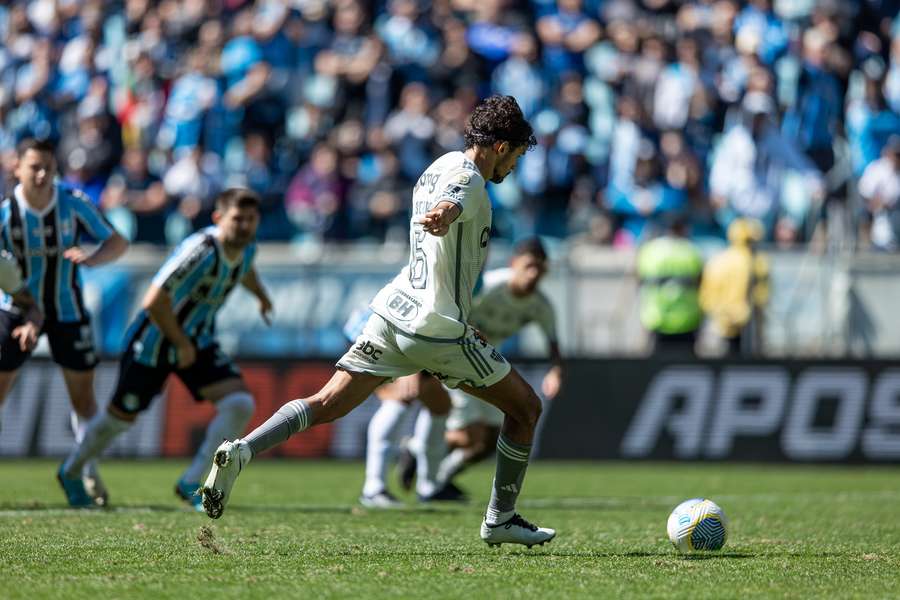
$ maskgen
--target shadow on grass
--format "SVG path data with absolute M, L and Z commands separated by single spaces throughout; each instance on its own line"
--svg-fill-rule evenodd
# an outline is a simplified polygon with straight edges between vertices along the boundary
M 553 510 L 576 511 L 616 510 L 641 508 L 652 509 L 671 509 L 671 502 L 667 500 L 656 500 L 644 498 L 617 498 L 587 497 L 585 498 L 524 498 L 518 502 L 522 507 Z
M 0 517 L 92 515 L 139 513 L 194 513 L 192 509 L 186 505 L 132 504 L 114 504 L 108 507 L 72 508 L 63 502 L 55 503 L 46 503 L 35 501 L 16 503 L 0 503 Z M 427 514 L 438 517 L 442 515 L 453 516 L 466 510 L 467 506 L 421 506 L 413 505 L 397 509 L 368 509 L 358 505 L 341 504 L 327 505 L 245 505 L 238 504 L 228 507 L 228 513 L 290 513 L 307 514 L 364 515 L 399 514 Z

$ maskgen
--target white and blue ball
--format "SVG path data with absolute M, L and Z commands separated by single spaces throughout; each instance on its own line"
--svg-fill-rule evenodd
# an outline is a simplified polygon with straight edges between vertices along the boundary
M 673 545 L 681 552 L 689 552 L 705 550 L 712 551 L 721 549 L 727 541 L 728 520 L 723 511 L 715 502 L 702 498 L 693 498 L 683 502 L 674 509 L 668 518 L 667 527 L 668 536 Z

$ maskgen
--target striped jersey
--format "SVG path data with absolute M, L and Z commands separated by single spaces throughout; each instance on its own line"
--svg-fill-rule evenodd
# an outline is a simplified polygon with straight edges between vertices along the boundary
M 37 302 L 47 319 L 62 322 L 79 322 L 89 317 L 83 301 L 79 266 L 62 256 L 66 249 L 78 245 L 86 235 L 101 243 L 116 232 L 82 192 L 59 185 L 55 186 L 53 199 L 45 209 L 38 211 L 27 204 L 19 184 L 0 205 L 0 222 L 2 229 L 0 245 L 17 259 L 20 270 L 30 292 Z M 0 310 L 15 311 L 10 295 L 5 293 L 0 298 Z
M 211 226 L 191 235 L 178 246 L 153 278 L 152 283 L 169 294 L 177 321 L 184 332 L 194 343 L 199 351 L 214 344 L 216 315 L 230 293 L 252 267 L 256 249 L 256 244 L 249 244 L 234 262 L 229 261 L 220 242 L 216 237 L 217 227 Z M 151 320 L 146 310 L 142 310 L 130 326 L 127 335 L 129 348 L 137 362 L 151 366 L 176 363 L 175 349 L 162 332 Z
M 407 334 L 434 341 L 455 341 L 465 336 L 474 287 L 486 258 L 492 219 L 492 212 L 485 181 L 476 165 L 461 152 L 449 152 L 432 163 L 418 181 L 413 189 L 409 263 L 395 278 L 378 293 L 371 303 L 372 310 Z M 443 200 L 458 204 L 462 212 L 451 225 L 447 234 L 440 237 L 426 233 L 418 220 Z

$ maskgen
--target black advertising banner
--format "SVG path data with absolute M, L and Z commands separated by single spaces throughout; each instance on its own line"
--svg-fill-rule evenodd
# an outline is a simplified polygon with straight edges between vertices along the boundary
M 900 462 L 900 364 L 884 362 L 820 361 L 681 361 L 643 360 L 573 360 L 566 365 L 564 390 L 543 416 L 540 457 L 547 459 L 652 459 L 835 462 Z

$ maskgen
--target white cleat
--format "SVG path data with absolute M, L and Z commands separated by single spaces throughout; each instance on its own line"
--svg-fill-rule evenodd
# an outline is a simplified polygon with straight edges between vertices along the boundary
M 212 467 L 201 491 L 203 508 L 208 516 L 213 519 L 218 519 L 223 513 L 230 496 L 231 490 L 242 469 L 249 461 L 252 454 L 248 445 L 239 439 L 234 442 L 224 441 L 215 452 Z
M 362 506 L 373 509 L 400 509 L 405 507 L 405 504 L 400 501 L 389 492 L 384 490 L 376 494 L 370 495 L 361 495 L 359 501 Z
M 483 520 L 480 533 L 482 539 L 490 546 L 494 547 L 499 546 L 503 543 L 511 543 L 524 545 L 530 548 L 535 545 L 542 545 L 552 540 L 556 534 L 555 530 L 547 528 L 540 528 L 530 523 L 516 513 L 506 522 L 496 525 L 489 525 Z
M 100 507 L 106 507 L 109 503 L 109 493 L 101 478 L 95 461 L 90 461 L 85 465 L 82 479 L 84 484 L 85 490 L 91 498 L 93 498 L 95 504 Z

